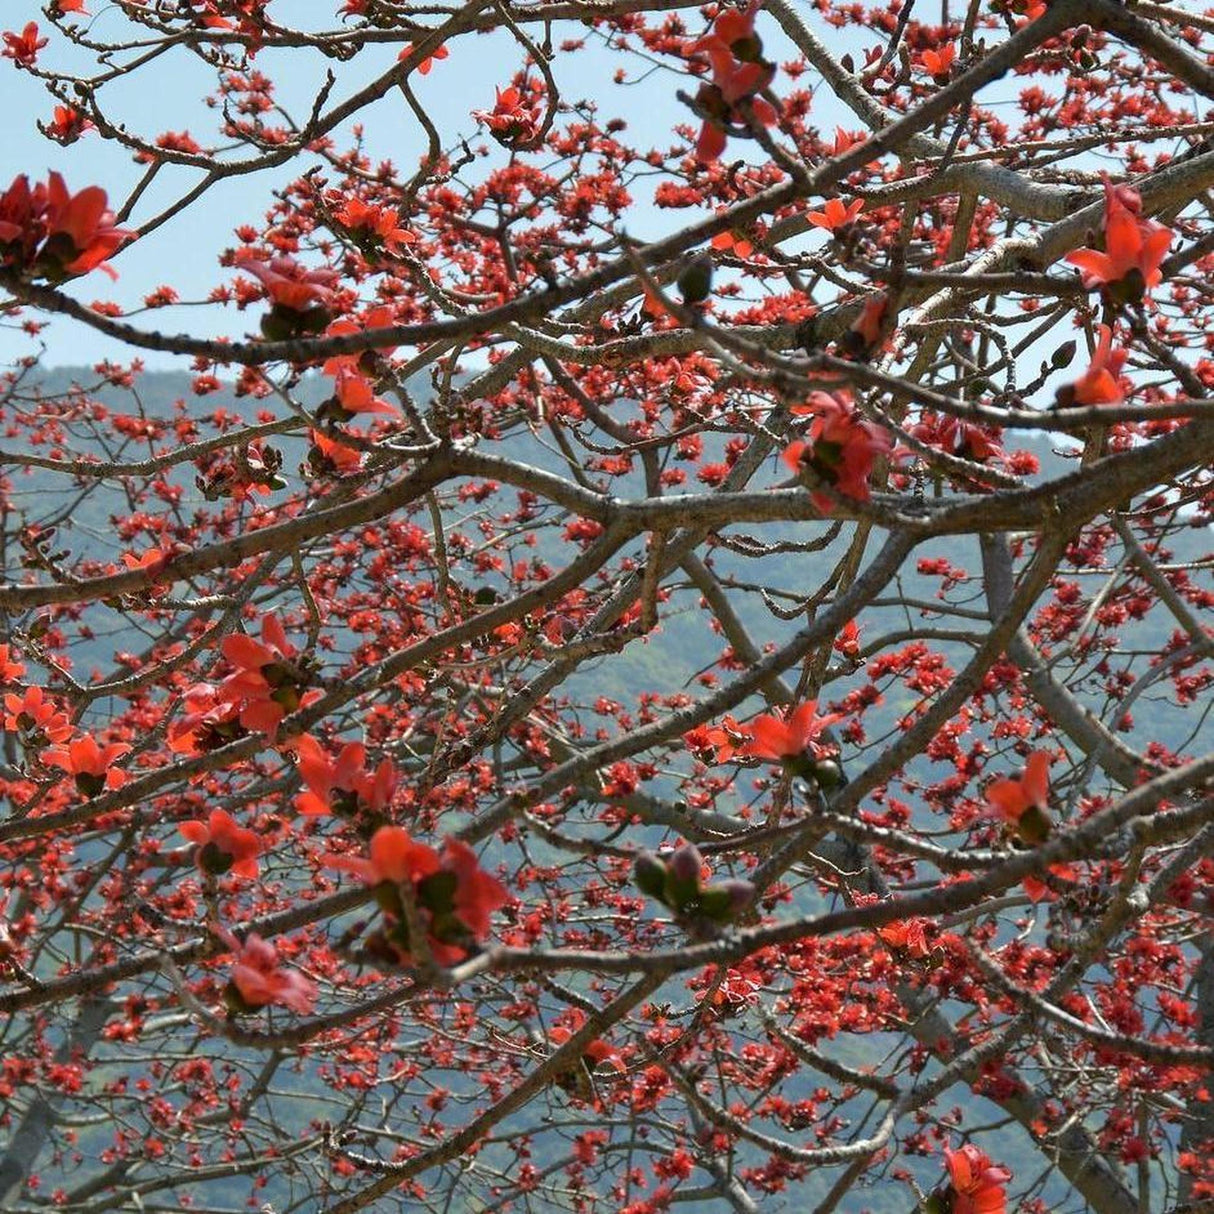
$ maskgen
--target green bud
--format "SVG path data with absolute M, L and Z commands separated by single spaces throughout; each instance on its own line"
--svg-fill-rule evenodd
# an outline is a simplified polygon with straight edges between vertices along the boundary
M 651 852 L 643 850 L 637 857 L 634 866 L 634 881 L 638 888 L 647 895 L 656 899 L 664 900 L 668 873 L 666 864 Z
M 1050 357 L 1050 366 L 1055 369 L 1063 369 L 1071 364 L 1077 351 L 1077 344 L 1075 340 L 1069 340 L 1055 350 Z

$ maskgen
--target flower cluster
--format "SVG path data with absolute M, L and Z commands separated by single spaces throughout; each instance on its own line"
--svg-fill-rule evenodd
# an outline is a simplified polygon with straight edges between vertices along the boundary
M 209 877 L 217 877 L 228 873 L 247 878 L 256 878 L 259 872 L 258 859 L 262 849 L 260 840 L 255 832 L 241 827 L 225 810 L 213 810 L 206 821 L 197 820 L 182 822 L 178 828 L 185 838 L 196 845 L 195 862 L 200 872 Z
M 814 417 L 807 439 L 794 442 L 784 451 L 783 460 L 799 475 L 810 474 L 813 504 L 824 514 L 831 514 L 837 503 L 837 495 L 857 501 L 868 501 L 871 495 L 869 482 L 876 460 L 893 452 L 893 443 L 885 431 L 859 414 L 851 402 L 837 395 L 816 391 L 811 394 L 806 405 L 794 408 L 794 413 L 811 413 Z M 825 484 L 832 492 L 816 487 Z
M 27 278 L 45 278 L 55 283 L 99 267 L 114 276 L 105 262 L 133 233 L 115 226 L 113 213 L 109 210 L 106 191 L 94 185 L 72 195 L 59 172 L 50 172 L 47 183 L 31 186 L 27 175 L 18 175 L 0 199 L 0 264 Z
M 718 15 L 710 33 L 686 47 L 688 55 L 707 55 L 713 78 L 700 86 L 695 99 L 697 108 L 704 118 L 696 146 L 696 157 L 701 163 L 708 164 L 718 159 L 725 149 L 731 124 L 747 121 L 745 102 L 754 120 L 769 126 L 777 119 L 776 111 L 760 94 L 774 79 L 775 66 L 762 58 L 763 45 L 754 29 L 755 19 L 762 0 L 751 0 L 745 10 L 727 9 Z
M 385 927 L 368 942 L 373 951 L 387 959 L 409 964 L 414 950 L 410 939 L 406 898 L 410 900 L 425 929 L 430 954 L 439 965 L 453 965 L 464 959 L 472 948 L 489 933 L 491 913 L 506 904 L 510 897 L 501 882 L 481 869 L 475 852 L 464 842 L 448 838 L 441 853 L 412 839 L 404 828 L 393 826 L 382 826 L 370 839 L 368 858 L 331 855 L 326 858 L 330 866 L 355 873 L 375 889 L 375 898 L 385 916 Z
M 222 654 L 236 669 L 223 680 L 217 692 L 217 701 L 235 706 L 240 723 L 245 729 L 273 736 L 283 718 L 302 706 L 311 676 L 311 665 L 287 639 L 281 623 L 273 614 L 262 618 L 261 641 L 243 632 L 224 637 L 221 646 Z

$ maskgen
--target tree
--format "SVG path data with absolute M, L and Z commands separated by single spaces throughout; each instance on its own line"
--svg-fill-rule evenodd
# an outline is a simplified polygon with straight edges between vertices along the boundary
M 1211 674 L 1212 304 L 1211 18 L 1146 0 L 976 0 L 961 11 L 769 0 L 742 8 L 624 0 L 433 5 L 347 0 L 336 14 L 279 0 L 53 0 L 3 39 L 11 70 L 46 87 L 45 137 L 139 165 L 131 188 L 22 167 L 0 198 L 0 286 L 31 351 L 3 379 L 3 819 L 0 823 L 1 1205 L 10 1211 L 199 1209 L 666 1210 L 1196 1211 L 1214 1197 Z M 169 266 L 211 195 L 241 178 L 270 208 L 241 216 L 207 298 L 123 277 L 144 303 L 92 299 L 144 252 Z M 35 338 L 61 363 L 81 332 L 114 338 L 129 353 L 67 378 L 40 364 Z M 160 104 L 201 67 L 214 82 L 191 132 L 160 130 Z M 425 143 L 419 163 L 375 162 L 373 127 L 385 114 Z

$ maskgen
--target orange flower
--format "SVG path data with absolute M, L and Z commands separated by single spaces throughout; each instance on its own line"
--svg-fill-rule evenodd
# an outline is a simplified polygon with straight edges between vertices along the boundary
M 350 197 L 341 208 L 333 213 L 336 220 L 349 230 L 356 232 L 366 232 L 390 251 L 394 251 L 402 245 L 417 243 L 416 235 L 399 226 L 399 213 L 393 208 L 365 203 L 356 197 Z M 389 315 L 387 323 L 391 323 L 391 313 L 389 309 L 381 309 Z
M 939 51 L 933 49 L 925 50 L 920 57 L 920 65 L 939 83 L 946 82 L 956 57 L 956 46 L 950 42 L 941 47 Z
M 1119 383 L 1119 377 L 1129 353 L 1124 349 L 1112 350 L 1112 329 L 1103 323 L 1099 328 L 1099 342 L 1089 367 L 1082 377 L 1069 386 L 1069 392 L 1064 388 L 1059 395 L 1059 404 L 1077 404 L 1093 406 L 1102 404 L 1119 405 L 1125 401 Z
M 369 858 L 330 855 L 325 858 L 329 866 L 357 874 L 375 889 L 376 898 L 388 925 L 378 938 L 381 945 L 404 962 L 410 958 L 411 949 L 399 886 L 412 885 L 417 912 L 426 927 L 429 946 L 436 963 L 449 966 L 465 958 L 469 947 L 489 933 L 491 913 L 510 900 L 504 885 L 482 870 L 473 850 L 459 840 L 447 839 L 441 856 L 433 848 L 415 841 L 402 827 L 384 826 L 376 831 L 369 843 Z
M 314 473 L 321 475 L 329 474 L 340 475 L 356 471 L 361 467 L 363 456 L 361 452 L 329 437 L 320 431 L 312 430 L 309 434 L 312 445 L 308 457 L 309 465 Z
M 823 730 L 843 718 L 842 714 L 817 715 L 817 701 L 806 701 L 783 717 L 765 714 L 756 717 L 744 727 L 751 737 L 751 741 L 737 751 L 740 755 L 779 761 L 799 759 Z
M 129 753 L 133 747 L 125 743 L 112 743 L 102 748 L 91 735 L 85 735 L 69 742 L 67 746 L 47 749 L 41 757 L 45 764 L 57 767 L 73 775 L 78 789 L 85 797 L 95 797 L 104 788 L 114 789 L 123 786 L 127 773 L 113 766 L 114 761 Z
M 295 313 L 303 313 L 318 305 L 328 305 L 333 299 L 333 288 L 339 277 L 336 271 L 328 270 L 309 270 L 292 258 L 285 256 L 274 257 L 267 261 L 259 260 L 248 250 L 236 262 L 241 271 L 254 277 L 262 284 L 267 296 L 274 305 Z
M 945 1160 L 953 1192 L 952 1197 L 951 1214 L 1006 1214 L 1006 1195 L 1003 1187 L 1012 1177 L 1011 1171 L 1001 1165 L 992 1165 L 989 1156 L 971 1143 L 955 1151 L 945 1148 Z
M 37 744 L 66 742 L 74 730 L 66 715 L 58 710 L 55 704 L 46 698 L 43 689 L 35 686 L 27 688 L 23 696 L 10 693 L 5 696 L 4 704 L 7 711 L 3 725 L 7 731 L 22 733 Z
M 24 676 L 26 672 L 26 666 L 14 657 L 8 643 L 0 643 L 0 682 L 16 681 Z
M 1028 759 L 1023 775 L 1018 779 L 1000 779 L 991 784 L 986 791 L 989 811 L 1012 827 L 1021 839 L 1030 844 L 1039 844 L 1048 837 L 1051 825 L 1048 816 L 1050 755 L 1045 751 L 1035 751 Z
M 913 918 L 893 922 L 877 929 L 877 935 L 892 949 L 903 951 L 913 956 L 923 957 L 929 955 L 930 949 L 926 934 L 927 921 L 920 918 Z
M 304 702 L 303 690 L 307 682 L 307 672 L 302 663 L 296 661 L 298 651 L 287 640 L 280 621 L 270 613 L 262 619 L 262 641 L 242 633 L 226 636 L 221 643 L 222 654 L 238 669 L 222 681 L 218 699 L 239 706 L 240 723 L 247 729 L 273 735 L 285 715 L 297 710 Z
M 282 968 L 275 947 L 255 933 L 251 933 L 242 945 L 225 933 L 228 942 L 240 951 L 231 972 L 231 987 L 224 995 L 233 1011 L 247 1012 L 272 1004 L 279 1004 L 306 1016 L 312 1011 L 317 995 L 316 985 L 297 971 Z
M 343 815 L 354 815 L 363 807 L 374 813 L 381 813 L 391 801 L 397 782 L 395 769 L 389 760 L 384 759 L 374 774 L 365 771 L 366 749 L 361 743 L 351 742 L 344 745 L 335 759 L 331 759 L 319 742 L 310 735 L 303 735 L 295 743 L 300 773 L 309 790 L 296 798 L 295 806 L 298 812 L 307 816 L 316 816 L 336 812 Z
M 858 215 L 863 211 L 865 203 L 861 198 L 845 205 L 839 198 L 832 198 L 825 203 L 822 211 L 809 213 L 806 217 L 811 225 L 834 232 L 838 232 L 850 226 Z
M 206 822 L 195 820 L 180 823 L 179 830 L 186 839 L 198 846 L 195 861 L 200 871 L 209 876 L 219 876 L 230 872 L 235 875 L 252 879 L 257 877 L 259 870 L 257 859 L 262 850 L 260 839 L 253 831 L 240 827 L 225 810 L 213 810 Z
M 117 277 L 104 263 L 133 233 L 113 226 L 114 215 L 108 208 L 106 191 L 96 186 L 88 187 L 74 195 L 69 192 L 61 175 L 51 171 L 46 189 L 46 243 L 38 258 L 40 272 L 52 278 L 84 273 L 98 267 Z
M 27 23 L 20 34 L 4 31 L 3 36 L 5 47 L 0 56 L 11 58 L 19 66 L 32 67 L 37 59 L 38 52 L 47 45 L 49 40 L 45 37 L 39 38 L 39 28 L 36 22 L 31 21 Z
M 1107 177 L 1104 182 L 1106 201 L 1104 228 L 1104 251 L 1085 248 L 1069 253 L 1065 260 L 1081 269 L 1084 287 L 1088 289 L 1102 288 L 1117 302 L 1139 302 L 1147 290 L 1157 285 L 1162 279 L 1161 264 L 1172 241 L 1173 231 L 1155 220 L 1142 218 L 1140 194 L 1128 186 L 1114 187 Z

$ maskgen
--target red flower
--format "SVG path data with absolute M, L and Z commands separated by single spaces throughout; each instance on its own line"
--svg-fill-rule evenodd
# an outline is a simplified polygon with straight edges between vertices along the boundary
M 336 271 L 324 269 L 309 270 L 292 258 L 285 256 L 274 257 L 267 261 L 259 260 L 247 252 L 237 261 L 241 271 L 254 277 L 261 283 L 272 303 L 293 312 L 303 313 L 318 305 L 325 306 L 332 302 L 334 295 L 333 287 L 340 277 Z
M 417 65 L 417 71 L 422 75 L 428 75 L 431 69 L 434 60 L 444 60 L 448 58 L 449 52 L 445 45 L 440 45 L 426 58 Z M 413 44 L 407 44 L 398 55 L 398 61 L 404 61 L 413 51 Z
M 262 641 L 241 633 L 224 637 L 221 646 L 222 654 L 238 669 L 223 681 L 219 693 L 220 700 L 240 706 L 240 722 L 247 729 L 273 735 L 282 719 L 289 713 L 297 710 L 304 702 L 302 693 L 307 681 L 307 670 L 295 660 L 299 651 L 287 641 L 281 622 L 271 613 L 262 619 Z
M 719 158 L 726 145 L 726 124 L 743 117 L 735 111 L 740 102 L 749 98 L 753 117 L 760 123 L 771 126 L 778 116 L 768 101 L 757 95 L 771 83 L 776 68 L 762 58 L 762 43 L 753 30 L 761 0 L 751 0 L 745 10 L 725 9 L 717 18 L 710 33 L 685 48 L 687 55 L 707 54 L 712 70 L 712 82 L 701 85 L 696 98 L 698 106 L 705 115 L 696 146 L 696 157 L 702 163 L 710 163 Z
M 807 440 L 794 442 L 784 453 L 783 458 L 796 473 L 808 468 L 841 496 L 859 501 L 870 500 L 869 478 L 877 458 L 891 453 L 892 442 L 884 430 L 859 416 L 850 402 L 825 392 L 815 392 L 810 396 L 808 405 L 795 408 L 794 412 L 812 412 L 816 415 Z M 812 493 L 813 503 L 824 514 L 830 514 L 836 503 L 833 495 L 819 490 Z
M 772 715 L 759 715 L 744 727 L 751 737 L 751 741 L 737 751 L 740 755 L 778 761 L 800 758 L 824 729 L 842 719 L 842 714 L 816 715 L 816 701 L 806 701 L 782 718 Z
M 892 949 L 903 951 L 913 956 L 924 957 L 929 954 L 930 948 L 926 934 L 927 921 L 920 918 L 913 918 L 893 922 L 877 929 L 877 935 Z
M 73 728 L 66 715 L 58 710 L 54 703 L 46 699 L 43 689 L 35 686 L 27 688 L 23 696 L 10 693 L 6 695 L 4 701 L 7 712 L 4 722 L 5 729 L 12 732 L 23 733 L 40 744 L 47 742 L 62 743 L 72 736 Z
M 228 937 L 229 943 L 240 950 L 231 972 L 231 984 L 238 999 L 228 998 L 236 1011 L 252 1010 L 272 1004 L 279 1004 L 305 1016 L 312 1011 L 318 993 L 315 984 L 297 971 L 281 968 L 276 949 L 255 933 L 251 933 L 242 945 L 238 945 L 234 938 Z
M 47 125 L 46 129 L 53 137 L 64 143 L 71 143 L 86 131 L 95 129 L 95 124 L 80 111 L 66 105 L 58 105 L 54 109 L 52 122 Z
M 705 731 L 705 740 L 717 750 L 717 762 L 726 763 L 747 744 L 750 737 L 747 727 L 738 723 L 732 715 L 726 715 L 722 721 L 722 725 Z
M 399 226 L 400 213 L 393 208 L 365 203 L 356 197 L 350 197 L 341 208 L 333 213 L 336 220 L 351 231 L 366 232 L 380 242 L 390 251 L 394 251 L 402 245 L 417 243 L 416 235 Z M 390 318 L 384 323 L 392 323 L 390 310 L 384 309 Z
M 361 743 L 351 742 L 344 745 L 335 759 L 331 759 L 319 742 L 310 735 L 303 735 L 294 743 L 298 756 L 298 767 L 308 790 L 297 797 L 295 803 L 297 811 L 310 817 L 336 812 L 345 815 L 354 815 L 361 807 L 380 814 L 391 801 L 397 782 L 395 769 L 389 760 L 383 760 L 374 774 L 365 771 L 366 749 Z
M 1146 291 L 1163 280 L 1160 267 L 1172 240 L 1172 230 L 1152 219 L 1141 217 L 1141 197 L 1129 186 L 1114 187 L 1106 177 L 1104 184 L 1106 199 L 1104 231 L 1104 251 L 1085 248 L 1069 253 L 1065 260 L 1080 267 L 1085 288 L 1113 288 L 1112 297 L 1122 302 L 1137 302 Z
M 955 1151 L 945 1148 L 945 1160 L 953 1192 L 951 1214 L 1006 1214 L 1006 1195 L 1003 1187 L 1012 1177 L 1011 1171 L 1001 1165 L 992 1165 L 990 1158 L 974 1144 L 968 1144 Z
M 752 242 L 744 237 L 728 230 L 719 233 L 713 237 L 710 243 L 712 248 L 722 251 L 730 251 L 739 258 L 747 258 L 751 256 L 754 250 Z
M 312 447 L 309 453 L 309 464 L 316 474 L 335 474 L 339 475 L 356 471 L 361 467 L 363 455 L 359 450 L 345 445 L 317 430 L 311 430 L 309 434 Z
M 1069 393 L 1064 388 L 1060 396 L 1060 403 L 1070 403 L 1093 406 L 1102 404 L 1119 405 L 1125 401 L 1119 383 L 1119 377 L 1128 356 L 1128 351 L 1124 349 L 1112 350 L 1112 329 L 1103 323 L 1099 328 L 1099 342 L 1089 367 L 1082 377 L 1071 385 Z
M 986 791 L 990 812 L 1012 826 L 1024 841 L 1034 844 L 1043 842 L 1049 833 L 1050 823 L 1047 815 L 1049 799 L 1049 773 L 1050 757 L 1047 751 L 1036 751 L 1028 759 L 1024 773 L 1019 779 L 1001 779 L 994 782 Z
M 332 867 L 358 874 L 366 883 L 376 886 L 376 897 L 388 924 L 381 941 L 403 961 L 410 957 L 410 944 L 398 887 L 411 884 L 418 915 L 426 926 L 429 945 L 435 961 L 443 965 L 455 964 L 466 956 L 468 946 L 488 934 L 491 914 L 510 899 L 504 886 L 480 868 L 475 853 L 464 842 L 447 839 L 441 857 L 432 847 L 414 841 L 403 827 L 384 826 L 377 830 L 370 841 L 368 858 L 329 855 L 325 861 Z
M 66 274 L 81 274 L 98 267 L 106 270 L 104 263 L 133 233 L 113 226 L 114 215 L 108 208 L 106 191 L 96 186 L 88 187 L 74 195 L 69 192 L 61 175 L 52 171 L 48 178 L 45 209 L 46 243 L 38 258 L 40 271 L 56 278 Z
M 920 64 L 939 84 L 947 81 L 956 56 L 956 49 L 953 43 L 947 43 L 937 51 L 933 49 L 925 50 L 920 57 Z
M 209 684 L 199 683 L 186 690 L 183 702 L 185 713 L 170 724 L 168 732 L 168 745 L 173 752 L 191 755 L 214 749 L 245 734 L 245 730 L 239 719 L 240 711 L 238 706 L 221 700 L 217 689 Z
M 618 1049 L 601 1039 L 593 1039 L 584 1047 L 582 1056 L 591 1070 L 601 1066 L 610 1066 L 621 1072 L 626 1071 L 626 1065 Z M 584 1026 L 587 1016 L 580 1009 L 574 1008 L 563 1014 L 566 1023 L 554 1025 L 548 1032 L 548 1041 L 557 1046 L 562 1045 Z
M 950 415 L 937 416 L 929 415 L 911 429 L 912 435 L 923 443 L 941 449 L 949 454 L 981 464 L 991 459 L 1002 460 L 1003 450 L 997 438 L 981 427 L 961 420 Z
M 806 217 L 811 225 L 835 232 L 850 226 L 857 216 L 863 211 L 865 203 L 862 199 L 857 199 L 849 204 L 844 204 L 841 199 L 833 198 L 826 202 L 822 211 L 809 213 Z
M 5 643 L 0 643 L 0 682 L 16 681 L 24 676 L 26 672 L 25 665 L 14 657 L 9 645 Z
M 369 843 L 369 858 L 330 855 L 325 858 L 329 866 L 354 873 L 370 885 L 415 883 L 441 869 L 441 859 L 431 846 L 415 842 L 404 828 L 385 825 L 375 832 Z
M 91 735 L 84 735 L 69 742 L 67 746 L 48 749 L 41 756 L 44 764 L 57 767 L 73 775 L 79 791 L 89 798 L 98 795 L 103 788 L 116 789 L 125 783 L 127 773 L 113 766 L 114 761 L 129 753 L 133 747 L 125 743 L 112 743 L 102 748 Z
M 495 88 L 496 100 L 493 110 L 474 110 L 471 115 L 487 126 L 497 141 L 507 147 L 517 148 L 529 143 L 538 136 L 542 123 L 542 86 L 525 79 L 521 88 L 513 85 L 505 89 Z
M 206 822 L 195 820 L 180 823 L 179 830 L 186 839 L 198 846 L 195 861 L 200 871 L 207 875 L 219 876 L 229 872 L 240 877 L 256 878 L 259 871 L 257 859 L 261 852 L 261 841 L 255 832 L 239 826 L 225 810 L 213 810 Z
M 21 34 L 10 32 L 3 32 L 5 49 L 0 53 L 0 57 L 12 58 L 16 64 L 28 68 L 34 65 L 39 51 L 49 43 L 47 37 L 39 38 L 39 29 L 36 22 L 32 21 L 26 24 Z

